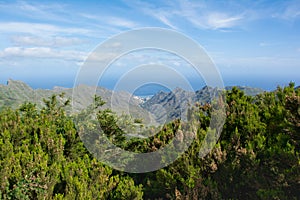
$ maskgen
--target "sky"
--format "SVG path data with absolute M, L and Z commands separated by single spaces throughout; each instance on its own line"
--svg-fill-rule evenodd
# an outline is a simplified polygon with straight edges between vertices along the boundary
M 55 86 L 72 87 L 83 64 L 93 50 L 100 44 L 114 36 L 130 30 L 148 27 L 156 27 L 170 29 L 185 35 L 200 44 L 213 62 L 220 73 L 225 85 L 236 85 L 258 87 L 268 90 L 276 89 L 277 85 L 285 86 L 291 81 L 300 86 L 300 1 L 271 0 L 265 1 L 212 1 L 162 0 L 158 1 L 124 0 L 106 1 L 102 0 L 92 1 L 78 1 L 74 0 L 58 1 L 6 1 L 0 0 L 0 84 L 5 84 L 8 79 L 20 80 L 24 81 L 34 88 L 51 88 Z M 165 53 L 145 51 L 131 53 L 124 57 L 122 64 L 115 62 L 114 66 L 127 65 L 131 66 L 143 63 L 155 64 L 165 60 L 164 64 L 176 66 L 187 65 L 179 57 Z M 113 76 L 120 70 L 112 71 L 106 76 L 107 80 L 117 78 Z M 199 89 L 203 81 L 198 81 Z M 146 77 L 147 73 L 140 75 Z

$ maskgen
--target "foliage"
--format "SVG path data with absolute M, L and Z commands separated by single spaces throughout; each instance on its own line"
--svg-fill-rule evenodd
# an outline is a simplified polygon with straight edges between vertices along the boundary
M 6 109 L 1 112 L 0 119 L 0 183 L 0 199 L 101 199 L 105 199 L 109 197 L 111 193 L 120 188 L 118 185 L 123 184 L 122 188 L 126 189 L 128 194 L 132 193 L 138 197 L 142 195 L 140 186 L 134 187 L 132 178 L 120 179 L 118 175 L 114 175 L 112 169 L 102 164 L 92 157 L 85 148 L 79 137 L 74 125 L 73 120 L 65 114 L 64 107 L 69 103 L 67 102 L 58 105 L 57 96 L 52 96 L 49 100 L 45 100 L 46 105 L 42 110 L 38 111 L 34 104 L 26 103 L 16 110 Z M 123 183 L 123 181 L 130 182 L 130 185 Z
M 276 91 L 263 93 L 256 96 L 247 96 L 240 90 L 234 87 L 226 93 L 226 121 L 219 140 L 211 152 L 203 158 L 199 156 L 202 142 L 209 128 L 211 104 L 197 104 L 200 122 L 195 139 L 188 149 L 179 159 L 169 166 L 154 172 L 139 174 L 129 174 L 114 170 L 96 160 L 87 150 L 81 140 L 79 127 L 75 126 L 74 119 L 66 114 L 66 107 L 70 101 L 63 102 L 57 101 L 57 97 L 62 98 L 63 94 L 59 96 L 55 95 L 44 101 L 45 105 L 42 109 L 37 109 L 33 103 L 25 103 L 15 110 L 8 108 L 2 109 L 0 116 L 0 199 L 300 199 L 300 159 L 299 155 L 300 133 L 300 89 L 295 89 L 292 83 L 284 88 L 278 87 Z M 112 143 L 129 151 L 140 152 L 153 152 L 169 143 L 176 135 L 184 124 L 180 120 L 176 120 L 162 127 L 158 134 L 145 139 L 132 137 L 128 138 L 116 122 L 121 119 L 121 123 L 125 126 L 136 128 L 143 125 L 141 120 L 124 116 L 120 118 L 109 109 L 99 109 L 94 122 L 100 123 L 102 130 Z M 99 97 L 95 97 L 94 107 L 90 107 L 84 112 L 77 115 L 77 119 L 82 118 L 93 109 L 103 107 L 104 101 Z M 147 131 L 151 134 L 157 129 L 150 127 Z M 187 133 L 182 133 L 183 137 L 187 137 Z

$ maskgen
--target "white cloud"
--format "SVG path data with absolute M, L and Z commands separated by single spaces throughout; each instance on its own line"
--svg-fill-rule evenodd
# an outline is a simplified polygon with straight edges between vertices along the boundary
M 23 1 L 16 1 L 18 2 L 8 3 L 1 3 L 0 1 L 0 11 L 10 13 L 14 13 L 12 14 L 17 15 L 28 18 L 41 20 L 42 19 L 54 21 L 65 22 L 72 22 L 72 20 L 68 17 L 62 17 L 62 15 L 70 15 L 70 8 L 69 10 L 67 4 L 59 3 L 48 2 L 46 3 L 35 2 Z
M 208 15 L 207 23 L 208 27 L 215 29 L 230 28 L 235 26 L 239 24 L 239 23 L 243 17 L 241 16 L 230 16 L 226 14 L 222 13 L 212 13 Z
M 54 10 L 61 11 L 63 10 L 65 6 L 62 5 L 64 4 L 53 3 L 49 4 L 48 2 L 47 4 L 33 3 L 31 1 L 31 3 L 23 1 L 18 1 L 17 3 L 10 5 L 13 6 L 16 8 L 20 8 L 19 9 L 24 11 L 33 13 L 32 12 L 40 14 L 47 13 L 48 17 L 49 15 L 48 11 L 50 10 Z
M 35 23 L 15 22 L 1 22 L 0 25 L 0 32 L 3 33 L 21 33 L 30 34 L 38 36 L 54 36 L 58 34 L 70 34 L 75 35 L 79 34 L 83 35 L 87 35 L 91 34 L 92 31 L 88 29 L 81 28 L 67 27 L 62 27 L 54 25 L 42 23 Z
M 127 28 L 133 28 L 137 26 L 138 25 L 134 22 L 130 20 L 125 19 L 116 17 L 108 17 L 107 22 L 109 24 L 115 26 Z
M 153 16 L 154 16 L 158 19 L 163 23 L 173 29 L 178 29 L 178 27 L 177 27 L 172 23 L 170 21 L 166 15 L 166 14 L 161 13 L 157 13 L 155 14 L 154 12 Z
M 241 24 L 241 23 L 244 18 L 244 13 L 224 11 L 219 11 L 215 9 L 210 7 L 203 2 L 196 2 L 186 1 L 176 0 L 178 1 L 167 2 L 166 6 L 158 8 L 151 4 L 139 1 L 135 1 L 133 4 L 132 1 L 128 2 L 127 1 L 128 5 L 133 7 L 136 9 L 141 9 L 144 13 L 153 17 L 157 19 L 164 24 L 174 29 L 179 29 L 179 20 L 183 20 L 190 23 L 198 28 L 205 29 L 220 29 L 233 28 Z
M 0 51 L 0 58 L 9 58 L 14 57 L 12 58 L 20 57 L 33 59 L 36 58 L 44 58 L 57 59 L 70 60 L 81 61 L 85 59 L 87 54 L 85 52 L 66 50 L 57 50 L 46 47 L 34 47 L 30 48 L 16 47 L 10 47 L 6 48 L 2 51 Z
M 13 36 L 10 38 L 12 43 L 18 46 L 22 46 L 26 45 L 31 46 L 44 46 L 59 47 L 77 45 L 83 43 L 87 41 L 74 37 L 62 37 L 58 36 L 50 37 L 42 37 L 24 36 Z
M 100 38 L 106 38 L 111 35 L 120 32 L 120 29 L 125 28 L 133 28 L 137 26 L 135 22 L 131 20 L 118 17 L 118 13 L 110 13 L 106 14 L 100 10 L 101 14 L 97 15 L 92 13 L 84 14 L 82 12 L 82 8 L 78 8 L 71 3 L 53 2 L 49 2 L 45 3 L 41 2 L 25 1 L 20 0 L 12 3 L 8 2 L 2 3 L 0 0 L 0 11 L 4 16 L 7 14 L 13 16 L 17 19 L 24 19 L 25 22 L 21 22 L 17 20 L 13 21 L 9 21 L 1 20 L 0 25 L 0 33 L 19 34 L 24 34 L 37 36 L 41 37 L 58 36 L 62 37 L 72 35 L 72 37 L 90 37 L 99 39 Z M 90 6 L 88 2 L 86 6 Z
M 190 16 L 186 19 L 189 21 L 194 25 L 199 28 L 207 29 L 211 29 L 215 30 L 220 29 L 232 28 L 236 27 L 241 23 L 243 18 L 242 15 L 230 15 L 225 13 L 219 12 L 211 12 L 200 16 L 198 15 L 193 15 L 195 16 L 189 15 L 187 16 Z
M 85 61 L 94 62 L 103 62 L 110 61 L 119 56 L 119 54 L 118 53 L 110 52 L 93 52 L 91 53 L 90 53 L 87 60 Z
M 115 17 L 117 16 L 103 15 L 95 15 L 83 13 L 82 13 L 79 15 L 90 20 L 95 20 L 93 21 L 99 22 L 103 24 L 105 24 L 109 26 L 113 26 L 121 28 L 134 28 L 138 26 L 138 24 L 134 21 L 125 18 Z
M 257 2 L 243 3 L 232 1 L 213 3 L 210 1 L 192 1 L 184 0 L 164 1 L 159 8 L 155 4 L 139 0 L 133 1 L 124 0 L 128 5 L 137 10 L 158 20 L 163 24 L 174 29 L 179 29 L 189 23 L 195 27 L 201 29 L 219 30 L 221 31 L 238 28 L 245 28 L 247 23 L 247 22 L 271 18 L 269 17 L 274 17 L 286 20 L 300 19 L 300 0 L 276 2 L 271 3 L 267 7 L 265 2 Z

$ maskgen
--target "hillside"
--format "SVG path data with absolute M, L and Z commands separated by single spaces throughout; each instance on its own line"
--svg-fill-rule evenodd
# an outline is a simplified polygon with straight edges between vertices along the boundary
M 185 119 L 186 115 L 185 114 L 189 105 L 193 105 L 197 102 L 201 104 L 208 103 L 213 99 L 213 96 L 220 91 L 216 88 L 206 86 L 196 92 L 186 91 L 180 88 L 177 88 L 170 92 L 165 92 L 161 91 L 145 102 L 141 104 L 141 108 L 142 107 L 152 113 L 156 120 L 161 123 L 165 121 L 170 121 L 173 119 L 180 118 Z M 254 96 L 258 94 L 263 93 L 263 90 L 258 88 L 242 87 L 235 87 L 242 91 L 247 95 Z M 225 90 L 230 90 L 234 87 L 226 87 Z M 167 116 L 164 114 L 167 113 Z
M 24 82 L 12 80 L 8 80 L 7 85 L 0 85 L 0 110 L 5 107 L 17 108 L 25 102 L 31 102 L 36 104 L 37 108 L 42 108 L 44 105 L 43 99 L 47 99 L 54 94 L 64 93 L 64 97 L 59 97 L 58 101 L 63 102 L 70 98 L 73 104 L 66 109 L 69 114 L 73 113 L 77 113 L 89 106 L 93 101 L 94 92 L 106 102 L 107 102 L 102 109 L 110 108 L 119 115 L 125 114 L 129 114 L 134 118 L 143 119 L 144 122 L 152 122 L 161 124 L 177 118 L 185 119 L 185 114 L 189 105 L 193 105 L 197 102 L 206 103 L 211 101 L 211 96 L 218 90 L 206 86 L 196 92 L 186 91 L 180 88 L 177 88 L 170 92 L 160 91 L 151 98 L 144 101 L 140 97 L 133 96 L 129 93 L 124 91 L 118 91 L 114 92 L 102 87 L 95 87 L 84 85 L 80 85 L 74 88 L 55 87 L 51 90 L 47 89 L 33 89 Z M 253 96 L 263 92 L 263 90 L 257 88 L 243 87 L 237 87 L 247 95 Z M 231 90 L 233 87 L 226 87 L 227 90 Z
M 200 125 L 196 131 L 196 136 L 186 152 L 173 163 L 156 171 L 145 173 L 127 173 L 113 169 L 108 164 L 96 159 L 82 141 L 82 136 L 89 138 L 90 134 L 89 130 L 98 130 L 96 125 L 100 123 L 104 136 L 115 145 L 125 150 L 137 153 L 150 153 L 169 145 L 173 148 L 177 147 L 178 143 L 169 142 L 180 133 L 183 138 L 188 137 L 189 133 L 180 131 L 180 127 L 185 124 L 177 120 L 171 122 L 154 135 L 147 138 L 126 138 L 124 132 L 116 125 L 114 116 L 110 115 L 104 110 L 99 111 L 97 120 L 90 123 L 86 130 L 81 129 L 88 124 L 82 124 L 78 127 L 74 125 L 74 118 L 66 115 L 65 107 L 61 107 L 56 100 L 58 96 L 48 99 L 46 105 L 38 109 L 32 103 L 23 104 L 20 108 L 0 110 L 0 199 L 141 199 L 292 199 L 299 199 L 300 156 L 300 116 L 299 112 L 300 102 L 300 90 L 290 86 L 261 94 L 254 97 L 246 96 L 238 87 L 226 92 L 226 113 L 227 117 L 220 138 L 209 154 L 204 157 L 199 156 L 202 146 L 203 139 L 209 129 L 208 125 L 211 118 L 210 106 L 198 105 L 200 109 L 196 111 L 199 116 Z M 159 93 L 153 100 L 158 100 L 175 104 L 174 98 L 178 97 L 182 102 L 193 94 L 177 89 L 170 93 Z M 23 94 L 21 88 L 29 89 L 26 85 L 18 83 L 10 85 L 8 94 L 15 97 L 12 101 L 28 97 L 29 93 Z M 113 158 L 117 160 L 121 159 L 124 168 L 134 166 L 134 157 L 120 157 L 114 153 Z M 145 159 L 138 166 L 151 166 L 157 164 Z M 165 162 L 173 152 L 169 152 L 160 158 L 160 162 Z M 98 136 L 90 139 L 97 144 L 102 144 Z M 206 96 L 205 92 L 200 92 L 198 96 Z M 210 87 L 202 91 L 211 91 Z
M 103 108 L 112 108 L 113 111 L 119 114 L 126 113 L 128 114 L 128 108 L 129 106 L 132 116 L 138 118 L 144 118 L 148 119 L 150 115 L 143 115 L 146 111 L 139 106 L 142 100 L 135 98 L 130 94 L 126 92 L 114 92 L 114 93 L 110 90 L 100 87 L 95 88 L 95 87 L 84 85 L 80 85 L 73 89 L 73 88 L 54 87 L 52 90 L 46 89 L 33 89 L 24 82 L 12 80 L 8 80 L 6 85 L 0 85 L 0 110 L 5 107 L 18 108 L 22 104 L 26 102 L 31 102 L 36 104 L 37 108 L 42 108 L 44 105 L 43 99 L 46 99 L 55 94 L 65 93 L 63 98 L 58 98 L 59 102 L 63 102 L 68 99 L 72 100 L 72 108 L 70 105 L 67 109 L 68 113 L 75 113 L 80 111 L 90 105 L 93 101 L 94 92 L 96 91 L 96 95 L 101 96 L 103 100 L 108 103 Z M 79 94 L 74 96 L 73 94 Z

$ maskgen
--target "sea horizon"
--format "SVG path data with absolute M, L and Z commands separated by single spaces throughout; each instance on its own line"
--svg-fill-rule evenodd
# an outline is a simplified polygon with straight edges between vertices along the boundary
M 23 82 L 29 86 L 33 89 L 46 89 L 51 90 L 56 87 L 69 88 L 74 88 L 75 84 L 75 80 L 69 79 L 51 79 L 47 81 L 43 80 L 42 82 L 37 79 L 18 79 L 10 78 L 5 81 L 0 79 L 0 84 L 7 85 L 8 81 L 10 80 Z M 191 84 L 192 88 L 189 89 L 180 87 L 180 85 L 172 88 L 168 88 L 164 86 L 157 84 L 147 84 L 136 89 L 133 93 L 133 95 L 138 96 L 143 98 L 147 97 L 152 96 L 161 91 L 165 92 L 169 92 L 176 88 L 176 87 L 184 89 L 188 91 L 195 91 L 200 90 L 207 85 L 205 83 L 201 84 Z M 244 87 L 257 88 L 261 89 L 265 91 L 271 91 L 275 90 L 278 86 L 282 87 L 287 86 L 290 82 L 294 82 L 296 87 L 300 85 L 293 80 L 285 82 L 281 81 L 276 84 L 272 85 L 271 84 L 263 83 L 260 85 L 256 84 L 259 82 L 252 80 L 254 81 L 247 84 L 243 84 L 236 81 L 236 84 L 233 83 L 229 84 L 224 83 L 224 87 L 230 87 L 235 86 Z M 125 91 L 131 93 L 131 92 L 124 90 L 119 90 L 114 88 L 114 83 L 105 82 L 105 85 L 98 84 L 98 87 L 102 87 L 114 91 Z

